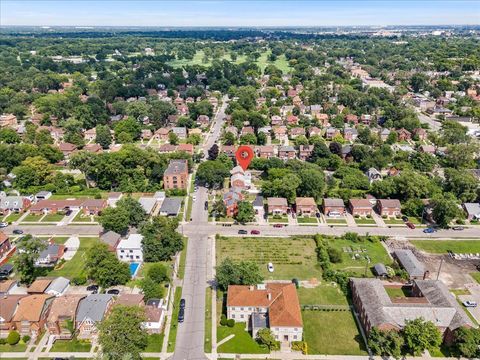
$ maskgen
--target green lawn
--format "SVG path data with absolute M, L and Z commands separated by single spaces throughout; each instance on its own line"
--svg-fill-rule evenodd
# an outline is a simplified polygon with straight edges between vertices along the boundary
M 385 286 L 384 288 L 391 299 L 398 298 L 402 298 L 411 296 L 410 291 L 407 287 L 391 287 Z
M 470 274 L 474 279 L 477 283 L 480 283 L 480 272 L 473 272 L 475 273 L 470 273 Z
M 182 289 L 181 287 L 177 287 L 175 291 L 174 298 L 174 306 L 171 321 L 170 331 L 168 340 L 168 344 L 167 351 L 169 352 L 173 352 L 175 348 L 176 334 L 177 336 L 178 320 L 179 304 L 182 294 Z
M 149 335 L 148 339 L 148 343 L 147 347 L 144 351 L 144 352 L 149 353 L 159 353 L 161 352 L 164 338 L 164 334 L 163 333 L 161 334 L 153 334 Z
M 267 279 L 281 279 L 288 280 L 294 278 L 302 279 L 321 278 L 321 269 L 317 262 L 316 249 L 316 244 L 312 238 L 304 237 L 280 238 L 244 237 L 245 238 L 234 237 L 230 238 L 224 237 L 220 237 L 216 243 L 216 252 L 217 264 L 220 264 L 225 258 L 229 257 L 236 261 L 247 260 L 255 262 L 259 267 L 263 276 Z M 269 273 L 267 269 L 268 262 L 272 262 L 275 269 L 273 273 Z
M 217 342 L 225 338 L 230 335 L 235 335 L 233 338 L 218 347 L 217 350 L 218 353 L 257 354 L 267 354 L 269 353 L 268 349 L 263 348 L 251 337 L 250 333 L 245 330 L 245 323 L 235 323 L 235 327 L 231 328 L 227 326 L 219 326 L 217 329 Z
M 64 214 L 47 214 L 42 220 L 42 222 L 58 222 L 62 220 L 65 216 Z
M 346 219 L 344 218 L 330 218 L 326 217 L 326 220 L 327 224 L 346 224 Z
M 183 249 L 180 254 L 180 259 L 178 273 L 178 278 L 183 279 L 185 274 L 185 269 L 187 250 L 188 242 L 188 238 L 186 237 L 184 237 L 184 245 Z
M 363 341 L 355 322 L 353 314 L 349 311 L 302 311 L 303 322 L 304 326 L 304 339 L 308 345 L 308 354 L 314 354 L 343 355 L 367 355 Z
M 39 222 L 42 217 L 42 215 L 39 215 L 29 214 L 21 221 L 24 222 Z
M 310 224 L 318 224 L 317 218 L 315 217 L 297 217 L 297 222 L 300 224 L 305 223 Z
M 355 218 L 355 220 L 356 224 L 361 225 L 376 225 L 376 223 L 374 219 L 370 218 Z
M 80 245 L 77 251 L 72 259 L 64 263 L 61 269 L 53 270 L 47 275 L 56 277 L 61 276 L 71 279 L 83 273 L 83 266 L 85 258 L 85 253 L 95 242 L 99 240 L 97 237 L 80 237 Z
M 385 224 L 392 225 L 404 225 L 405 223 L 402 219 L 398 219 L 392 218 L 390 219 L 383 219 L 385 223 Z
M 431 253 L 441 254 L 445 253 L 449 250 L 458 253 L 480 253 L 480 240 L 447 240 L 443 241 L 421 240 L 412 240 L 411 243 L 416 247 L 421 250 Z
M 205 331 L 204 346 L 204 350 L 207 354 L 212 352 L 212 290 L 211 288 L 207 288 L 206 292 L 205 311 Z
M 24 213 L 11 213 L 3 220 L 6 222 L 14 222 L 18 220 Z
M 193 200 L 191 196 L 188 196 L 188 202 L 186 215 L 186 219 L 188 222 L 191 217 L 192 210 L 193 206 Z
M 7 344 L 0 345 L 0 354 L 3 353 L 4 352 L 25 352 L 26 348 L 27 348 L 27 344 L 23 343 L 22 339 L 21 341 L 17 344 L 12 346 Z M 2 356 L 0 355 L 1 360 L 2 359 L 3 360 Z
M 273 224 L 274 223 L 288 223 L 288 217 L 286 216 L 280 217 L 268 216 L 268 222 Z
M 53 352 L 89 352 L 92 346 L 89 340 L 81 340 L 73 339 L 71 340 L 56 340 L 53 345 L 50 351 Z
M 329 284 L 323 284 L 313 288 L 308 288 L 300 287 L 297 291 L 299 299 L 301 305 L 349 305 L 346 297 L 338 287 L 333 286 Z
M 73 222 L 92 222 L 91 216 L 85 216 L 81 210 L 74 218 L 72 221 Z

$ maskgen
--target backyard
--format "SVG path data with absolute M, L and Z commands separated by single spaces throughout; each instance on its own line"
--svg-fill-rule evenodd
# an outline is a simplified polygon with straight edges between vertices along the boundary
M 444 240 L 440 241 L 422 240 L 414 240 L 410 241 L 415 247 L 428 253 L 441 254 L 447 253 L 447 251 L 451 251 L 455 253 L 480 253 L 480 240 L 475 240 Z
M 314 288 L 310 288 L 300 287 L 297 291 L 299 299 L 301 305 L 349 305 L 346 297 L 340 289 L 336 286 L 328 284 L 321 284 Z
M 231 328 L 227 326 L 219 326 L 217 329 L 217 342 L 231 335 L 234 335 L 234 337 L 218 347 L 217 350 L 218 353 L 233 353 L 256 354 L 267 354 L 270 352 L 268 350 L 260 346 L 252 337 L 249 332 L 245 330 L 245 323 L 239 323 L 235 323 L 234 327 Z
M 262 274 L 266 279 L 282 279 L 287 280 L 295 278 L 307 280 L 313 278 L 321 278 L 321 269 L 317 262 L 316 249 L 315 241 L 311 238 L 306 237 L 278 238 L 245 237 L 243 238 L 235 237 L 233 238 L 221 237 L 216 241 L 216 250 L 217 264 L 220 264 L 225 258 L 229 257 L 235 261 L 247 260 L 255 262 L 259 267 Z M 275 269 L 273 273 L 269 273 L 267 269 L 268 262 L 272 262 Z

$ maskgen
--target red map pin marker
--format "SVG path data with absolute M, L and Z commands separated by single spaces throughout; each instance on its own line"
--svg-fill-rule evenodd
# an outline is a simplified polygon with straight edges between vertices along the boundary
M 254 153 L 251 147 L 243 145 L 238 148 L 235 155 L 237 160 L 237 161 L 244 171 L 247 169 L 250 163 L 254 156 Z

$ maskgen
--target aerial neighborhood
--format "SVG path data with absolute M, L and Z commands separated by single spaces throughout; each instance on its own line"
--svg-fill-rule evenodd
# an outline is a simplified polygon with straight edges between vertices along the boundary
M 154 358 L 161 359 L 232 358 L 315 359 L 381 356 L 385 358 L 480 357 L 480 52 L 478 26 L 419 27 L 316 29 L 149 29 L 45 28 L 5 29 L 0 35 L 0 265 L 0 357 L 34 359 L 99 358 L 104 360 Z

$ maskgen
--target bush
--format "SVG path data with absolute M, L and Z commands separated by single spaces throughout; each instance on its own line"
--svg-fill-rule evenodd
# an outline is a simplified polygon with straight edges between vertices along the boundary
M 28 335 L 26 335 L 22 337 L 22 341 L 26 344 L 30 341 L 31 337 Z
M 372 215 L 371 214 L 367 214 L 366 217 L 368 219 L 372 218 Z
M 292 283 L 294 283 L 296 288 L 298 289 L 299 287 L 299 280 L 297 278 L 293 278 L 292 281 Z
M 227 326 L 231 328 L 233 328 L 235 325 L 235 320 L 233 319 L 228 319 L 227 322 Z
M 20 334 L 16 331 L 10 331 L 10 332 L 7 337 L 6 342 L 10 345 L 16 345 L 20 340 Z
M 308 353 L 308 347 L 306 342 L 304 341 L 293 341 L 291 347 L 292 350 L 295 351 L 300 351 L 303 353 L 301 354 L 307 355 Z
M 79 275 L 72 278 L 72 284 L 76 286 L 85 285 L 87 282 L 87 277 L 84 275 Z
M 226 314 L 222 314 L 221 316 L 220 325 L 222 326 L 226 326 L 227 324 L 227 319 L 225 315 Z
M 341 251 L 335 248 L 329 247 L 327 250 L 329 257 L 331 263 L 341 263 L 342 261 L 342 255 Z
M 4 338 L 0 338 L 0 345 L 5 345 L 6 343 L 6 339 Z

